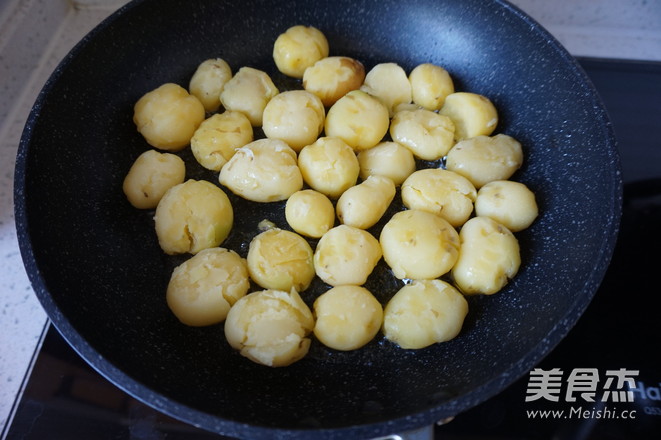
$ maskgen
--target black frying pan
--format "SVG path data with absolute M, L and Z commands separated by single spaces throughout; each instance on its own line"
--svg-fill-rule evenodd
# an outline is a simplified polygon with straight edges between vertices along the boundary
M 131 3 L 91 32 L 64 60 L 47 83 L 28 120 L 18 153 L 15 188 L 17 229 L 25 265 L 36 292 L 54 325 L 83 358 L 111 381 L 154 408 L 211 431 L 253 439 L 295 437 L 334 438 L 365 438 L 413 429 L 456 414 L 493 396 L 533 367 L 566 334 L 585 309 L 604 274 L 614 246 L 620 216 L 621 184 L 613 134 L 601 101 L 577 63 L 546 31 L 516 8 L 502 1 L 383 1 L 363 3 L 346 0 L 275 2 L 271 1 L 147 0 Z M 224 340 L 222 326 L 191 328 L 181 325 L 169 311 L 163 298 L 170 271 L 186 257 L 168 257 L 160 250 L 153 229 L 152 213 L 133 209 L 123 196 L 120 183 L 134 159 L 148 147 L 132 124 L 132 106 L 141 95 L 167 81 L 186 85 L 199 61 L 220 55 L 236 70 L 245 64 L 268 71 L 282 89 L 299 85 L 277 73 L 270 55 L 276 35 L 295 23 L 318 26 L 329 38 L 332 54 L 354 56 L 369 68 L 378 62 L 395 61 L 408 71 L 420 62 L 440 63 L 453 75 L 458 90 L 474 91 L 490 97 L 501 113 L 498 130 L 522 141 L 526 157 L 525 165 L 514 177 L 536 191 L 542 214 L 530 229 L 519 234 L 524 259 L 519 275 L 498 296 L 469 298 L 470 312 L 461 335 L 450 342 L 415 351 L 403 351 L 379 337 L 362 350 L 340 354 L 314 343 L 309 356 L 289 367 L 273 369 L 254 364 L 232 351 Z M 237 226 L 225 245 L 245 255 L 247 240 L 257 232 L 257 222 L 267 217 L 285 228 L 281 203 L 257 208 L 234 197 Z M 382 265 L 367 284 L 383 302 L 397 286 Z M 195 165 L 188 151 L 183 152 L 191 178 L 216 178 Z M 303 296 L 310 303 L 324 287 L 317 283 Z

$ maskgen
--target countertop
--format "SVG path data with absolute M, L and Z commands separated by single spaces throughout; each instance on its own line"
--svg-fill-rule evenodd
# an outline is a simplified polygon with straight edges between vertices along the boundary
M 45 81 L 59 62 L 78 41 L 99 22 L 125 4 L 128 0 L 0 0 L 0 88 L 2 95 L 0 102 L 0 258 L 2 262 L 0 266 L 0 427 L 10 422 L 14 403 L 20 394 L 25 377 L 29 375 L 33 357 L 39 346 L 48 323 L 47 317 L 33 292 L 23 266 L 17 242 L 13 212 L 13 186 L 15 158 L 23 127 L 32 105 Z M 560 0 L 552 2 L 544 0 L 513 0 L 512 2 L 534 18 L 551 33 L 575 56 L 661 61 L 661 2 L 653 0 Z

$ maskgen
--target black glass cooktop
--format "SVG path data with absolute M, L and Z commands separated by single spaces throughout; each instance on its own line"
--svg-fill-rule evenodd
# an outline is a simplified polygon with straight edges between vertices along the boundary
M 661 294 L 657 277 L 661 268 L 661 135 L 657 130 L 661 125 L 661 63 L 628 62 L 617 60 L 579 59 L 599 91 L 610 114 L 620 150 L 625 188 L 622 227 L 613 260 L 601 287 L 588 309 L 568 336 L 530 374 L 523 377 L 499 395 L 435 428 L 437 439 L 661 439 Z M 21 398 L 16 402 L 14 419 L 3 433 L 7 440 L 26 439 L 185 439 L 190 440 L 223 438 L 170 418 L 135 400 L 108 382 L 85 363 L 51 327 L 46 334 Z

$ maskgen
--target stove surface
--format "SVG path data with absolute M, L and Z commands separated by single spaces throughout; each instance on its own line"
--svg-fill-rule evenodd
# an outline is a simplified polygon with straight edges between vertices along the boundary
M 562 391 L 557 402 L 544 397 L 527 403 L 525 398 L 531 394 L 532 376 L 526 375 L 500 394 L 435 429 L 436 437 L 444 439 L 635 439 L 658 438 L 661 434 L 661 363 L 655 354 L 661 344 L 661 334 L 658 317 L 661 306 L 655 274 L 660 265 L 661 227 L 661 143 L 655 129 L 661 125 L 661 63 L 632 62 L 617 60 L 579 59 L 599 92 L 610 114 L 621 155 L 625 192 L 622 224 L 619 239 L 611 265 L 599 291 L 585 313 L 571 332 L 537 367 L 545 372 L 558 371 L 563 373 Z M 137 401 L 107 381 L 87 365 L 51 327 L 44 340 L 12 422 L 5 434 L 7 439 L 216 439 L 223 438 L 170 418 Z M 614 371 L 622 371 L 632 376 L 637 386 L 629 395 L 632 401 L 626 399 L 590 402 L 582 396 L 588 382 L 568 381 L 567 376 L 586 379 L 579 374 L 595 373 L 603 381 Z M 576 401 L 570 402 L 565 391 L 570 384 L 574 385 Z

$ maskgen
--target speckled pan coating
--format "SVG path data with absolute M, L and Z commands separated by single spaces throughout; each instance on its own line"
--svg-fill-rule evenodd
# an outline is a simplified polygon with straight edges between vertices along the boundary
M 17 158 L 15 194 L 17 227 L 23 259 L 37 295 L 58 330 L 91 365 L 130 394 L 177 418 L 229 436 L 255 438 L 365 438 L 413 429 L 461 412 L 491 397 L 532 368 L 568 332 L 592 298 L 608 266 L 619 224 L 621 182 L 612 129 L 602 104 L 580 67 L 550 35 L 517 9 L 502 1 L 383 1 L 366 3 L 343 0 L 310 2 L 145 0 L 129 4 L 89 34 L 58 67 L 38 98 L 25 129 Z M 280 32 L 295 24 L 313 24 L 328 36 L 332 55 L 348 55 L 362 60 L 368 69 L 377 62 L 396 61 L 408 71 L 420 62 L 434 62 L 450 70 L 458 89 L 484 94 L 492 99 L 502 116 L 498 130 L 521 140 L 526 156 L 525 166 L 513 177 L 536 191 L 542 215 L 530 229 L 519 234 L 524 262 L 517 278 L 495 297 L 470 297 L 470 315 L 459 338 L 420 351 L 404 351 L 379 338 L 364 349 L 348 353 L 334 352 L 315 342 L 308 357 L 288 368 L 271 369 L 257 365 L 234 353 L 224 340 L 222 326 L 192 329 L 179 324 L 165 304 L 164 293 L 172 268 L 186 257 L 168 257 L 159 249 L 153 229 L 153 211 L 137 211 L 124 199 L 120 183 L 134 159 L 148 147 L 132 123 L 132 106 L 141 95 L 167 81 L 186 85 L 197 64 L 208 57 L 223 57 L 236 70 L 245 65 L 267 70 L 282 89 L 298 85 L 277 73 L 271 58 L 272 43 Z M 245 256 L 248 243 L 262 218 L 286 226 L 281 202 L 255 207 L 234 197 L 237 226 L 225 244 Z M 379 266 L 366 285 L 384 302 L 399 287 L 383 266 Z M 189 177 L 216 180 L 216 175 L 197 166 L 188 150 L 180 153 L 189 165 Z M 309 304 L 325 287 L 318 283 L 303 295 Z

